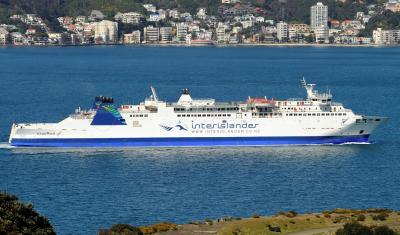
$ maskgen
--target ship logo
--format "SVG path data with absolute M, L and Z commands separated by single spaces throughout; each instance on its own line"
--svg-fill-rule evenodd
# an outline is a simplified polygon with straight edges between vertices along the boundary
M 184 124 L 180 122 L 176 124 L 160 124 L 159 126 L 163 128 L 163 129 L 167 131 L 172 131 L 170 130 L 176 129 L 180 131 L 188 131 L 186 125 L 184 125 Z

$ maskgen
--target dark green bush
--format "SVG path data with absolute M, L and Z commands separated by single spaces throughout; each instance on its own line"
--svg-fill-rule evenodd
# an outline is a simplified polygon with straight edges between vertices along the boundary
M 118 235 L 116 234 L 127 235 L 141 235 L 142 233 L 139 228 L 133 226 L 128 224 L 114 224 L 110 229 L 112 233 L 113 234 Z
M 366 226 L 362 225 L 357 222 L 352 222 L 350 223 L 346 223 L 343 228 L 341 228 L 336 231 L 336 235 L 374 235 L 370 228 Z
M 397 233 L 393 230 L 391 229 L 387 226 L 379 226 L 373 229 L 373 234 L 376 235 L 396 235 Z
M 395 231 L 386 226 L 369 227 L 361 224 L 357 222 L 353 222 L 349 223 L 346 223 L 343 228 L 339 229 L 336 231 L 336 235 L 396 235 Z
M 364 214 L 359 214 L 357 217 L 357 221 L 365 221 L 366 217 Z
M 296 217 L 298 213 L 292 210 L 291 210 L 287 212 L 286 215 L 287 217 L 291 218 Z
M 382 212 L 376 215 L 372 215 L 372 219 L 376 221 L 378 220 L 381 221 L 387 220 L 385 219 L 390 215 L 385 212 Z
M 18 199 L 16 196 L 10 195 L 4 192 L 0 192 L 0 234 L 36 234 L 51 235 L 55 234 L 55 232 L 49 221 L 46 217 L 42 216 L 35 211 L 32 204 L 24 204 L 18 201 Z

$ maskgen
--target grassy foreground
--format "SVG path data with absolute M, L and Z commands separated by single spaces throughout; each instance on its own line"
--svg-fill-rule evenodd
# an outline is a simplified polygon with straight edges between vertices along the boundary
M 336 209 L 331 211 L 325 211 L 321 213 L 312 213 L 299 215 L 295 212 L 281 212 L 276 215 L 263 217 L 256 215 L 251 218 L 234 218 L 228 217 L 216 220 L 211 220 L 207 219 L 202 222 L 192 222 L 188 224 L 171 226 L 171 223 L 166 223 L 170 229 L 158 230 L 157 228 L 149 229 L 153 226 L 138 227 L 136 232 L 130 233 L 126 229 L 124 233 L 119 233 L 119 231 L 103 230 L 101 234 L 155 234 L 166 235 L 201 234 L 236 235 L 273 235 L 280 234 L 284 235 L 289 234 L 298 235 L 333 234 L 347 223 L 355 222 L 366 226 L 372 230 L 380 226 L 386 226 L 400 234 L 400 213 L 386 209 L 372 209 L 362 210 Z M 386 233 L 372 233 L 375 234 L 388 234 Z M 162 223 L 155 225 L 159 227 Z

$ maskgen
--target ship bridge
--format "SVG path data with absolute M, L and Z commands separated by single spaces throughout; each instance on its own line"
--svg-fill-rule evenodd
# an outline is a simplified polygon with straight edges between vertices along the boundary
M 316 90 L 313 88 L 317 85 L 315 84 L 308 84 L 304 78 L 301 81 L 302 86 L 306 89 L 307 95 L 307 101 L 311 101 L 325 103 L 330 104 L 332 100 L 332 95 L 330 92 L 330 90 L 329 89 L 327 93 L 319 93 L 318 90 Z

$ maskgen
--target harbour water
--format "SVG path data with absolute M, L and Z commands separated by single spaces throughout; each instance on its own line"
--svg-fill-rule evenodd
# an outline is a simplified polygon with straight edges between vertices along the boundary
M 127 223 L 138 225 L 167 221 L 179 223 L 227 216 L 248 217 L 255 213 L 265 215 L 273 214 L 281 210 L 294 210 L 300 212 L 318 211 L 340 207 L 353 208 L 386 207 L 399 210 L 400 176 L 400 120 L 399 98 L 400 82 L 400 47 L 373 48 L 295 47 L 260 47 L 214 48 L 105 46 L 98 47 L 0 48 L 0 189 L 17 195 L 25 202 L 32 202 L 38 211 L 48 217 L 59 234 L 94 234 L 100 229 L 115 223 Z M 320 89 L 331 89 L 335 99 L 358 113 L 387 116 L 391 119 L 372 136 L 372 144 L 360 145 L 278 147 L 124 149 L 104 150 L 62 149 L 9 149 L 6 143 L 12 122 L 57 122 L 79 107 L 90 107 L 93 97 L 97 95 L 113 96 L 118 103 L 139 102 L 150 94 L 149 85 L 155 86 L 161 99 L 171 101 L 178 99 L 182 88 L 189 88 L 193 97 L 211 97 L 220 100 L 245 100 L 249 95 L 281 98 L 304 97 L 305 93 L 298 81 L 304 76 L 310 82 L 319 84 Z

